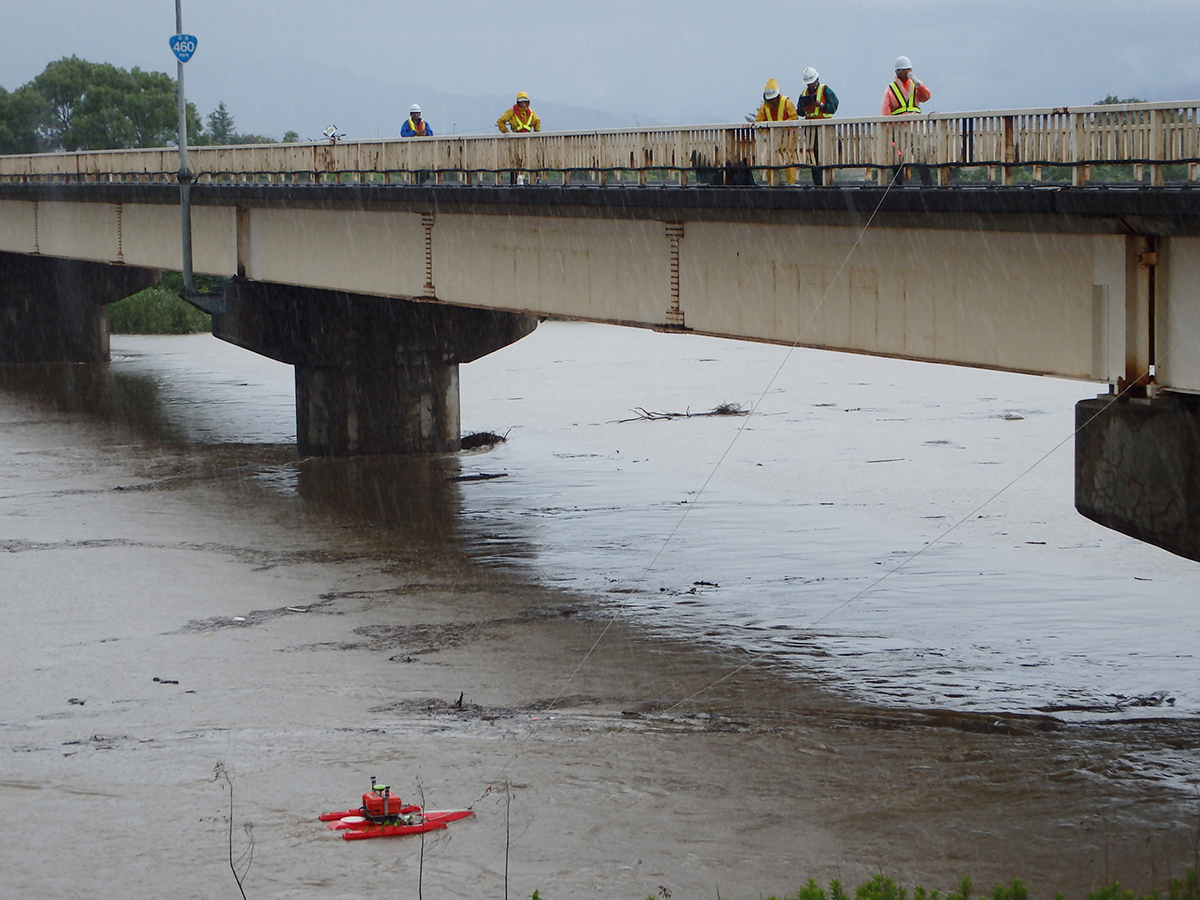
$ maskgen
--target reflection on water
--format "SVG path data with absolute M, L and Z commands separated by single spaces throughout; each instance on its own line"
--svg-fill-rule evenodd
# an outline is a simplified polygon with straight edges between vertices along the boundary
M 459 473 L 458 460 L 453 457 L 393 457 L 330 459 L 309 458 L 295 465 L 295 490 L 305 503 L 317 506 L 334 516 L 345 527 L 384 529 L 399 541 L 420 541 L 423 545 L 449 547 L 457 543 L 461 517 L 461 496 L 456 478 Z
M 0 368 L 0 389 L 26 399 L 32 411 L 88 417 L 154 446 L 201 454 L 272 496 L 302 504 L 304 517 L 388 551 L 434 563 L 468 557 L 485 572 L 500 568 L 594 598 L 657 629 L 761 652 L 789 669 L 884 703 L 980 710 L 1064 709 L 1082 714 L 1195 714 L 1200 708 L 1196 566 L 1088 523 L 1072 511 L 1070 454 L 1060 453 L 1024 476 L 1020 473 L 1070 432 L 1072 405 L 1089 387 L 1043 379 L 810 352 L 791 361 L 751 421 L 713 416 L 646 421 L 629 410 L 702 411 L 725 402 L 754 402 L 779 366 L 782 348 L 547 322 L 532 336 L 462 369 L 465 430 L 510 433 L 510 441 L 492 450 L 432 458 L 295 459 L 292 368 L 205 337 L 113 337 L 114 361 L 108 366 L 13 366 Z M 1158 697 L 1162 708 L 1139 708 L 1122 700 Z M 1011 480 L 1013 489 L 979 507 Z
M 101 420 L 115 427 L 134 430 L 147 440 L 176 443 L 186 439 L 186 433 L 166 416 L 156 381 L 150 375 L 117 370 L 110 366 L 67 363 L 37 363 L 16 365 L 0 365 L 0 389 L 14 395 L 25 397 L 39 408 L 66 414 L 84 414 Z

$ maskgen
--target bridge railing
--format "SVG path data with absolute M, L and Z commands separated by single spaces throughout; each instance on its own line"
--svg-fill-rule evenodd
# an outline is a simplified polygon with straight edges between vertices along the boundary
M 886 180 L 897 166 L 918 166 L 940 183 L 1070 180 L 1078 186 L 1095 179 L 1140 182 L 1196 181 L 1200 154 L 1200 101 L 1075 107 L 816 120 L 793 123 L 714 125 L 512 135 L 468 136 L 232 146 L 200 146 L 189 150 L 189 162 L 201 183 L 433 183 L 669 184 L 749 182 L 780 184 L 795 180 L 796 171 L 817 168 L 822 184 Z M 175 148 L 6 156 L 0 156 L 0 182 L 174 182 L 179 164 Z

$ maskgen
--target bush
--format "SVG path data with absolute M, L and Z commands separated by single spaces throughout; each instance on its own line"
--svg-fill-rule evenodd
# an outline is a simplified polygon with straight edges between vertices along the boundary
M 211 317 L 187 303 L 179 297 L 177 291 L 182 285 L 182 277 L 175 273 L 167 273 L 159 284 L 112 304 L 108 308 L 110 333 L 131 334 L 184 334 L 211 331 Z

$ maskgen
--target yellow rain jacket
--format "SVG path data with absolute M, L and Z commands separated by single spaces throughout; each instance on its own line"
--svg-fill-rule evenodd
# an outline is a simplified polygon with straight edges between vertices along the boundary
M 793 101 L 785 95 L 779 94 L 779 86 L 775 79 L 771 77 L 766 84 L 764 90 L 764 95 L 772 91 L 777 94 L 777 102 L 773 105 L 772 101 L 765 98 L 756 115 L 756 122 L 771 121 L 788 121 L 798 119 L 799 115 L 796 107 Z
M 505 134 L 508 129 L 515 133 L 541 132 L 541 123 L 540 119 L 531 107 L 523 114 L 514 103 L 514 106 L 506 110 L 496 122 L 500 132 Z

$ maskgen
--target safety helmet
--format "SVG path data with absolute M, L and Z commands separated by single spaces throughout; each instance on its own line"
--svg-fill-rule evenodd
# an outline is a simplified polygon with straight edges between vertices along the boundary
M 904 56 L 899 56 L 895 62 L 894 68 L 897 72 L 903 69 L 912 69 L 912 64 L 908 57 Z
M 770 78 L 765 85 L 763 94 L 764 100 L 771 100 L 780 96 L 780 92 L 778 84 L 774 78 Z
M 516 98 L 517 102 L 523 101 L 529 101 L 529 95 L 525 92 L 522 91 L 517 93 Z
M 410 115 L 417 114 L 421 114 L 422 112 L 421 106 L 417 104 L 413 104 L 409 109 Z
M 802 74 L 802 78 L 805 84 L 811 84 L 815 82 L 819 79 L 819 73 L 813 67 L 807 67 Z

